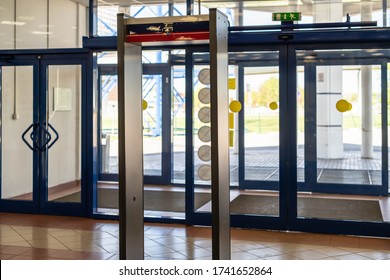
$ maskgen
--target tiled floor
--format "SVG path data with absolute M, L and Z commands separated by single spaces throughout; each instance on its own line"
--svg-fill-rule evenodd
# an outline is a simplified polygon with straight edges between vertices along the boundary
M 86 260 L 99 260 L 118 259 L 118 223 L 114 221 L 95 220 L 82 218 L 0 213 L 0 259 L 22 260 L 41 259 Z M 236 260 L 243 259 L 290 260 L 294 259 L 311 260 L 331 259 L 348 260 L 369 260 L 390 259 L 390 239 L 356 237 L 333 235 L 252 230 L 232 229 L 231 234 L 232 238 L 231 257 Z M 155 224 L 147 223 L 145 227 L 145 259 L 211 259 L 211 228 L 164 224 Z

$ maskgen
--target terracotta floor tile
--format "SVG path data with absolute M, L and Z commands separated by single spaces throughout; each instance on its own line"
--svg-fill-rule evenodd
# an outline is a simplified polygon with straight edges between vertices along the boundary
M 369 238 L 360 238 L 359 241 L 359 247 L 363 248 L 376 249 L 390 250 L 390 239 Z
M 289 253 L 294 257 L 296 257 L 305 260 L 320 260 L 329 257 L 327 255 L 312 251 L 308 250 L 307 251 L 297 252 Z
M 243 252 L 244 251 L 240 252 L 235 252 L 231 253 L 231 259 L 234 260 L 249 260 L 258 258 L 257 256 L 247 252 Z
M 87 254 L 84 252 L 66 251 L 61 251 L 63 250 L 59 251 L 58 251 L 50 255 L 50 258 L 53 258 L 67 260 L 78 260 L 83 259 L 83 257 Z
M 117 245 L 102 245 L 98 246 L 100 247 L 107 252 L 112 253 L 118 253 L 119 251 L 119 244 Z
M 315 250 L 312 251 L 320 252 L 318 253 L 324 254 L 330 257 L 336 257 L 336 256 L 349 254 L 350 252 L 345 250 L 333 247 L 328 247 L 324 248 Z
M 283 255 L 278 255 L 269 257 L 261 258 L 264 260 L 301 260 L 301 259 L 295 256 L 294 256 L 287 254 L 281 254 Z
M 366 251 L 358 253 L 356 254 L 372 259 L 379 260 L 388 259 L 390 257 L 390 253 L 388 253 L 380 251 L 369 250 L 367 251 Z
M 145 253 L 151 256 L 159 255 L 163 255 L 163 254 L 175 252 L 175 251 L 166 247 L 162 246 L 158 246 L 158 247 L 145 248 Z
M 8 254 L 0 253 L 0 260 L 7 260 L 15 256 L 17 255 L 12 254 Z
M 247 251 L 252 254 L 258 256 L 256 257 L 265 258 L 270 257 L 283 254 L 279 251 L 272 248 L 266 247 L 267 248 L 263 248 L 251 250 Z
M 199 247 L 193 243 L 189 242 L 186 242 L 182 243 L 172 244 L 166 245 L 166 247 L 171 249 L 175 251 L 181 252 L 186 251 L 192 251 L 196 249 L 197 249 L 201 248 Z
M 208 250 L 201 248 L 197 249 L 194 249 L 196 250 L 183 252 L 181 253 L 185 255 L 190 259 L 197 259 L 206 257 L 210 257 L 212 256 L 212 252 Z
M 233 243 L 231 246 L 231 247 L 236 248 L 242 251 L 246 251 L 250 250 L 263 248 L 268 247 L 260 243 L 251 242 L 247 242 L 239 241 L 241 242 Z
M 12 235 L 14 236 L 4 236 L 6 237 L 0 236 L 0 244 L 5 245 L 9 245 L 11 243 L 19 242 L 24 241 L 26 240 L 21 237 L 22 236 L 16 235 Z
M 337 256 L 334 258 L 341 260 L 372 260 L 372 259 L 356 254 L 346 254 L 348 255 L 343 255 Z
M 21 254 L 30 250 L 30 247 L 11 246 L 10 246 L 6 246 L 6 247 L 0 249 L 0 253 L 2 254 L 6 254 L 17 255 Z
M 82 258 L 82 259 L 87 260 L 106 260 L 110 259 L 116 255 L 112 253 L 103 253 L 91 252 L 89 253 L 85 253 Z

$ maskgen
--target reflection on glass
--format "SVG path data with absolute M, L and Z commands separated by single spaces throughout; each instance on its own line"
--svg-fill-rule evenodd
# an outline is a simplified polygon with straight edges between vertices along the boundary
M 379 66 L 357 66 L 317 66 L 317 74 L 319 78 L 317 84 L 317 183 L 356 184 L 369 185 L 381 185 L 381 145 L 382 134 L 381 123 L 381 78 Z M 343 100 L 348 107 L 339 106 Z
M 101 96 L 101 118 L 100 122 L 101 126 L 101 172 L 114 174 L 118 173 L 118 105 L 117 82 L 117 75 L 102 75 L 101 78 L 100 88 Z
M 383 84 L 380 64 L 365 65 L 365 58 L 372 58 L 372 52 L 367 52 L 363 50 L 340 50 L 324 51 L 310 51 L 312 62 L 319 59 L 324 63 L 315 67 L 316 86 L 311 88 L 313 92 L 304 92 L 316 98 L 316 124 L 315 128 L 316 138 L 316 161 L 317 169 L 314 173 L 313 181 L 308 186 L 310 192 L 298 193 L 297 206 L 298 217 L 303 218 L 350 221 L 359 221 L 381 223 L 390 221 L 388 197 L 361 195 L 382 188 L 382 120 L 381 111 Z M 349 60 L 356 56 L 354 64 L 343 64 L 347 52 Z M 332 65 L 326 65 L 326 59 L 332 59 Z M 307 103 L 306 110 L 311 111 Z
M 173 79 L 172 102 L 172 130 L 173 138 L 172 136 L 173 144 L 172 151 L 173 153 L 172 158 L 173 162 L 172 181 L 174 183 L 185 183 L 185 66 L 173 66 Z
M 51 126 L 47 127 L 48 131 L 53 135 L 55 129 L 59 135 L 58 141 L 48 150 L 48 168 L 48 200 L 58 203 L 63 202 L 81 203 L 81 99 L 81 66 L 77 65 L 61 65 L 59 66 L 48 66 L 48 75 L 47 116 L 47 121 Z
M 162 75 L 143 75 L 143 98 L 147 103 L 147 107 L 143 112 L 143 135 L 144 163 L 144 175 L 161 176 L 162 172 Z
M 279 71 L 278 67 L 246 67 L 244 79 L 245 87 L 245 121 L 244 125 L 245 133 L 245 180 L 268 181 L 279 181 L 279 83 Z
M 298 128 L 297 135 L 297 178 L 298 182 L 305 182 L 305 174 L 304 153 L 304 149 L 305 145 L 304 138 L 305 128 L 304 117 L 305 99 L 304 76 L 304 66 L 298 66 L 297 69 L 297 130 Z
M 33 122 L 33 66 L 6 67 L 0 67 L 1 119 L 0 125 L 1 133 L 1 199 L 32 200 L 33 182 L 33 152 L 22 140 L 21 136 Z M 34 130 L 32 126 L 25 137 L 31 146 L 34 146 L 30 136 Z M 16 99 L 18 101 L 17 106 L 13 107 Z

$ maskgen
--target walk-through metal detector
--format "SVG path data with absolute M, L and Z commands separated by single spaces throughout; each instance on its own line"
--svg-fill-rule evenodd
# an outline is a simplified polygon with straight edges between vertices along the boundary
M 118 14 L 118 33 L 117 37 L 118 63 L 118 92 L 119 114 L 119 200 L 120 260 L 137 260 L 144 259 L 144 240 L 143 153 L 142 82 L 142 46 L 151 44 L 165 47 L 171 43 L 180 46 L 209 43 L 210 49 L 210 106 L 211 124 L 210 128 L 212 145 L 211 154 L 212 225 L 212 259 L 230 259 L 229 174 L 229 137 L 228 112 L 229 108 L 228 89 L 228 21 L 227 16 L 216 9 L 210 9 L 209 15 L 169 17 L 157 18 L 132 18 L 122 14 Z

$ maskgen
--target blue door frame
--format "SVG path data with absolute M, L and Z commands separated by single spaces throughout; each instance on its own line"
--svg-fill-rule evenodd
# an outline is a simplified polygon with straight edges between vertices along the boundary
M 92 157 L 92 151 L 87 152 L 88 146 L 93 146 L 88 143 L 87 122 L 88 111 L 91 112 L 87 105 L 88 101 L 92 105 L 92 100 L 87 93 L 87 66 L 91 61 L 88 50 L 68 50 L 64 51 L 56 50 L 36 50 L 32 51 L 4 51 L 0 56 L 0 66 L 33 66 L 33 122 L 42 128 L 37 134 L 38 138 L 33 146 L 37 145 L 40 149 L 32 151 L 33 157 L 33 177 L 32 200 L 28 201 L 18 200 L 0 200 L 0 211 L 7 212 L 35 213 L 48 214 L 78 216 L 86 216 L 87 214 L 87 193 L 87 185 L 91 186 L 92 182 L 91 178 L 92 170 L 87 168 L 87 157 Z M 81 133 L 80 137 L 86 141 L 81 141 L 81 203 L 61 203 L 48 201 L 48 168 L 49 164 L 55 165 L 57 163 L 48 161 L 48 151 L 49 147 L 52 142 L 47 143 L 48 138 L 47 133 L 54 134 L 54 127 L 47 131 L 43 127 L 47 128 L 46 111 L 47 94 L 52 93 L 47 87 L 48 67 L 52 65 L 54 66 L 69 65 L 80 65 L 81 73 L 81 87 L 80 91 L 81 101 Z M 56 137 L 52 135 L 51 141 Z M 89 120 L 93 119 L 89 115 Z

